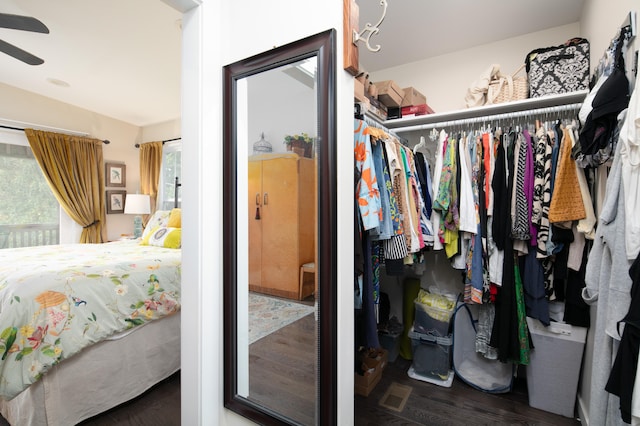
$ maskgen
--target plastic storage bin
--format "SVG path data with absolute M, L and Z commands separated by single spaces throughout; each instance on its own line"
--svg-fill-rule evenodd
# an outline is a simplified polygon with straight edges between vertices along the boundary
M 411 329 L 408 334 L 412 342 L 413 362 L 412 367 L 414 372 L 418 374 L 440 380 L 447 380 L 450 373 L 451 365 L 451 360 L 452 336 L 442 337 L 431 334 L 423 334 Z
M 441 337 L 448 336 L 451 318 L 454 311 L 454 309 L 449 310 L 427 305 L 417 300 L 415 302 L 415 310 L 414 331 L 425 334 L 434 334 Z
M 388 351 L 388 362 L 394 362 L 399 354 L 400 346 L 400 338 L 401 332 L 397 332 L 393 333 L 378 333 L 379 341 L 381 346 Z
M 451 319 L 456 307 L 456 296 L 443 294 L 436 290 L 428 290 L 420 289 L 417 297 L 414 301 L 415 306 L 414 329 L 417 333 L 434 334 L 438 336 L 445 337 L 449 335 L 449 332 Z
M 527 321 L 534 347 L 530 354 L 530 362 L 526 369 L 529 404 L 532 407 L 567 417 L 574 417 L 577 389 L 587 331 L 587 328 L 553 323 L 550 327 L 545 327 L 537 320 L 527 317 Z

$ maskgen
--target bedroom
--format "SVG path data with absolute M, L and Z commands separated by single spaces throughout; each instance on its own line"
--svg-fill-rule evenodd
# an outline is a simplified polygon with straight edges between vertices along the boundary
M 193 48 L 204 52 L 206 60 L 199 62 L 197 52 L 187 52 L 187 59 L 194 61 L 185 87 L 183 137 L 196 141 L 211 141 L 221 139 L 221 87 L 219 71 L 223 65 L 295 39 L 333 27 L 340 30 L 342 23 L 342 1 L 329 10 L 325 1 L 314 6 L 313 10 L 304 9 L 295 2 L 284 2 L 274 9 L 251 4 L 257 15 L 247 16 L 237 9 L 229 10 L 232 6 L 202 2 L 205 6 L 186 14 L 189 24 L 184 26 L 186 39 Z M 193 310 L 189 320 L 189 333 L 202 340 L 201 350 L 197 354 L 188 352 L 189 370 L 183 372 L 192 385 L 183 396 L 183 407 L 189 407 L 185 423 L 198 424 L 204 419 L 204 423 L 235 424 L 242 420 L 210 401 L 222 401 L 222 390 L 220 372 L 222 368 L 222 305 L 217 303 L 211 310 L 211 300 L 221 300 L 221 289 L 207 284 L 222 281 L 220 265 L 212 265 L 207 259 L 222 259 L 221 249 L 213 241 L 221 241 L 220 217 L 215 212 L 203 219 L 204 212 L 214 212 L 220 200 L 212 200 L 207 195 L 218 194 L 220 176 L 210 168 L 203 158 L 221 158 L 221 147 L 215 144 L 200 142 L 197 149 L 185 153 L 185 162 L 194 167 L 185 172 L 185 182 L 194 183 L 185 187 L 184 198 L 201 204 L 200 210 L 186 213 L 191 222 L 198 225 L 197 230 L 185 231 L 195 246 L 187 250 L 189 271 L 184 274 L 201 285 L 184 295 Z M 339 390 L 342 394 L 338 410 L 346 425 L 353 417 L 353 409 L 348 402 L 351 390 L 349 362 L 341 367 Z M 338 82 L 339 104 L 339 117 L 351 116 L 352 87 L 349 79 L 341 76 Z M 234 29 L 241 26 L 252 28 L 265 27 L 274 34 L 270 37 L 234 40 L 221 46 L 219 40 L 228 40 Z M 339 311 L 345 315 L 345 326 L 339 329 L 339 341 L 352 342 L 347 312 L 351 311 L 348 302 L 350 294 L 346 290 L 340 299 Z M 121 132 L 128 138 L 143 141 L 168 138 L 167 134 L 180 135 L 179 131 L 158 132 L 148 137 L 138 137 L 139 129 L 129 127 Z M 316 18 L 308 21 L 301 19 L 291 22 L 279 12 L 279 8 L 287 8 L 297 15 Z M 29 119 L 28 106 L 22 106 L 23 112 L 16 120 L 47 124 L 43 116 Z M 346 138 L 352 134 L 349 120 L 343 119 L 338 124 L 339 134 Z M 348 282 L 351 275 L 347 264 L 339 264 L 339 282 Z M 344 159 L 339 168 L 339 178 L 349 179 L 351 169 Z M 349 234 L 349 211 L 341 211 L 340 216 L 344 220 L 342 234 Z M 116 130 L 102 136 L 101 122 L 91 132 L 97 136 L 113 139 Z M 600 46 L 593 49 L 602 51 L 604 42 L 611 32 L 603 30 Z M 596 14 L 604 15 L 602 2 L 593 2 Z M 3 103 L 3 116 L 11 117 L 12 107 Z M 82 130 L 62 119 L 59 127 Z M 341 204 L 349 205 L 349 195 L 340 193 Z M 348 238 L 340 242 L 340 247 L 349 248 L 351 243 Z M 345 358 L 349 358 L 349 344 L 341 352 Z M 340 157 L 348 159 L 347 148 Z M 204 119 L 214 114 L 216 120 Z M 118 159 L 126 156 L 114 155 Z M 584 25 L 588 28 L 588 19 Z M 5 116 L 4 109 L 9 110 Z
M 5 2 L 2 13 L 32 16 L 46 13 L 50 20 L 46 22 L 50 34 L 24 32 L 24 42 L 15 41 L 16 30 L 2 29 L 0 38 L 42 57 L 46 62 L 40 67 L 27 65 L 4 54 L 0 87 L 2 93 L 0 138 L 6 143 L 27 144 L 25 134 L 10 128 L 34 128 L 53 132 L 83 135 L 111 142 L 101 144 L 104 162 L 116 165 L 122 174 L 119 182 L 105 182 L 105 190 L 135 195 L 141 191 L 139 144 L 180 138 L 180 13 L 162 2 L 146 1 L 130 5 L 124 15 L 121 9 L 107 7 L 96 15 L 98 3 L 70 2 L 64 7 L 49 2 L 43 3 Z M 164 326 L 166 334 L 173 331 L 173 337 L 156 338 L 152 340 L 164 341 L 169 350 L 160 365 L 147 364 L 151 383 L 176 372 L 180 365 L 180 315 L 169 315 Z M 124 213 L 124 208 L 111 213 L 107 212 L 105 240 L 121 244 L 121 236 L 134 234 L 134 215 Z M 157 48 L 144 37 L 115 40 L 127 28 L 135 32 L 148 15 L 150 8 L 157 8 L 156 19 L 145 32 L 146 37 L 161 41 L 162 48 Z M 60 243 L 78 242 L 82 228 L 62 212 L 60 216 Z M 60 315 L 90 306 L 92 302 L 76 287 L 75 303 L 59 305 L 62 310 L 45 303 L 48 315 Z M 81 417 L 66 417 L 68 413 L 44 408 L 63 404 L 50 401 L 32 412 L 45 413 L 50 424 L 68 422 L 60 419 L 84 418 L 91 410 Z M 169 306 L 170 297 L 147 298 L 148 307 Z M 88 404 L 99 412 L 113 405 L 96 395 L 96 400 Z M 128 276 L 120 293 L 130 295 L 135 286 Z M 167 291 L 180 292 L 168 284 L 173 278 L 157 276 Z M 40 86 L 29 91 L 19 89 L 24 81 L 19 79 L 26 79 Z M 107 312 L 90 309 L 99 322 L 106 318 Z M 130 79 L 134 70 L 148 74 L 144 80 Z M 22 417 L 41 423 L 42 419 L 35 414 L 23 413 Z M 77 37 L 78 31 L 91 33 L 99 38 Z M 128 43 L 134 50 L 131 56 L 119 43 Z M 77 91 L 90 95 L 84 98 L 95 104 L 84 104 Z M 108 78 L 116 88 L 109 91 L 106 84 L 99 83 Z M 44 342 L 31 345 L 39 350 L 46 349 Z M 146 389 L 149 385 L 143 385 L 142 389 L 124 398 L 121 402 Z M 112 373 L 109 378 L 94 377 L 102 382 L 118 375 Z M 141 377 L 132 388 L 136 388 L 146 380 Z M 69 67 L 70 62 L 79 61 L 79 66 Z M 117 380 L 121 386 L 127 382 L 122 377 Z M 118 56 L 114 49 L 129 56 Z M 81 390 L 87 395 L 91 387 Z M 165 198 L 173 200 L 173 192 Z M 181 251 L 171 249 L 179 257 Z M 153 68 L 165 70 L 153 73 Z M 147 256 L 160 259 L 157 254 Z M 24 304 L 27 295 L 20 298 Z M 100 198 L 108 201 L 103 193 Z M 73 323 L 66 320 L 66 327 Z M 165 352 L 155 350 L 157 355 Z

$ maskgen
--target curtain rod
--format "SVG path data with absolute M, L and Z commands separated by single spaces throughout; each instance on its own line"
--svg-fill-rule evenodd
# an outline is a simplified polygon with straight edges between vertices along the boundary
M 181 137 L 177 137 L 175 138 L 164 140 L 162 140 L 162 144 L 166 144 L 165 143 L 174 141 L 181 140 Z M 133 146 L 135 146 L 135 148 L 139 148 L 141 144 L 137 143 Z
M 503 120 L 507 120 L 515 118 L 545 114 L 552 114 L 580 109 L 582 105 L 581 103 L 570 104 L 548 107 L 510 112 L 497 114 L 444 121 L 405 127 L 395 129 L 396 132 L 405 132 L 419 130 L 431 129 L 441 127 L 448 127 L 479 123 L 480 122 L 487 122 Z
M 86 133 L 74 131 L 64 130 L 66 129 L 49 128 L 49 130 L 55 130 L 59 131 L 76 136 L 88 136 L 88 134 Z M 0 125 L 0 128 L 24 132 L 25 128 L 14 127 L 12 126 Z M 101 141 L 105 144 L 109 144 L 111 142 L 108 140 L 103 140 Z M 34 125 L 34 127 L 42 127 L 44 126 L 40 126 Z

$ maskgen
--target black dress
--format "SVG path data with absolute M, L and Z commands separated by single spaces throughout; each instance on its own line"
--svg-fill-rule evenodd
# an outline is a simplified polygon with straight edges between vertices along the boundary
M 629 274 L 632 280 L 631 295 L 631 302 L 627 315 L 619 322 L 624 322 L 625 325 L 616 357 L 605 390 L 619 397 L 622 420 L 627 423 L 631 423 L 631 413 L 632 397 L 636 373 L 640 343 L 640 254 L 635 260 L 630 269 Z

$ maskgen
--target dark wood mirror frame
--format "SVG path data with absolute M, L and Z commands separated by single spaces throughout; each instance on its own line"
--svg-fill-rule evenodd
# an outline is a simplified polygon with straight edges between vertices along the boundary
M 293 424 L 291 420 L 238 394 L 237 381 L 237 276 L 238 247 L 237 234 L 237 146 L 236 85 L 238 80 L 310 57 L 318 57 L 317 84 L 318 143 L 317 154 L 317 195 L 318 199 L 317 226 L 317 273 L 319 297 L 318 310 L 318 390 L 317 421 L 319 425 L 333 425 L 337 423 L 337 339 L 336 249 L 335 245 L 337 228 L 336 193 L 336 89 L 335 31 L 332 29 L 231 64 L 224 67 L 224 170 L 223 195 L 224 255 L 224 400 L 225 407 L 260 424 Z

